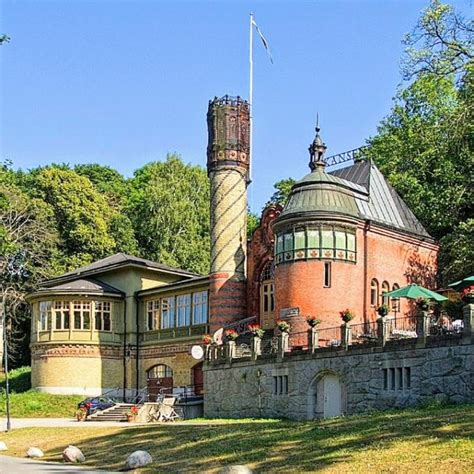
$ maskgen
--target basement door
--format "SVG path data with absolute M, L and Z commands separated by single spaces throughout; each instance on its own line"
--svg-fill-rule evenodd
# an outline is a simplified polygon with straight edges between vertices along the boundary
M 326 375 L 323 379 L 323 392 L 324 396 L 323 401 L 323 414 L 324 418 L 336 417 L 342 414 L 341 385 L 338 377 L 334 375 Z

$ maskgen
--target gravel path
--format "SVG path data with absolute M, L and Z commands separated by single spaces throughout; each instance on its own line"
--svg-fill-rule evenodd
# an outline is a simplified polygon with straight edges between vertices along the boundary
M 75 465 L 63 463 L 58 463 L 39 461 L 23 458 L 5 456 L 1 455 L 0 458 L 0 473 L 5 474 L 38 472 L 43 473 L 74 473 L 81 474 L 85 473 L 104 474 L 113 474 L 112 471 L 102 471 L 92 470 Z
M 76 428 L 99 427 L 112 427 L 129 428 L 147 424 L 145 423 L 132 423 L 108 421 L 94 421 L 78 422 L 77 420 L 70 418 L 11 418 L 11 428 L 13 429 L 17 428 L 36 427 L 72 427 Z M 6 418 L 0 418 L 0 431 L 6 431 Z

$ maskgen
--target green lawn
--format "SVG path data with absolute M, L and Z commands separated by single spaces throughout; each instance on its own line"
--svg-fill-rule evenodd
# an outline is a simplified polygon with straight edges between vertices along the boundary
M 145 472 L 215 472 L 225 464 L 246 464 L 258 472 L 312 472 L 320 470 L 327 472 L 414 472 L 418 473 L 437 472 L 461 473 L 474 472 L 474 406 L 464 406 L 410 410 L 339 418 L 317 422 L 294 422 L 273 420 L 206 421 L 197 426 L 192 423 L 109 428 L 69 428 L 65 429 L 43 428 L 20 429 L 0 436 L 9 446 L 8 455 L 23 456 L 28 447 L 34 445 L 44 450 L 46 460 L 60 460 L 62 450 L 69 444 L 75 444 L 82 449 L 87 459 L 86 464 L 97 468 L 117 470 L 122 467 L 127 455 L 137 449 L 146 449 L 152 454 L 154 462 Z
M 31 371 L 30 367 L 23 367 L 9 371 L 10 403 L 10 412 L 12 417 L 26 418 L 31 417 L 37 418 L 44 417 L 74 417 L 79 402 L 84 399 L 84 396 L 66 395 L 52 395 L 31 390 Z M 3 372 L 0 376 L 0 417 L 5 416 L 6 412 L 5 379 Z

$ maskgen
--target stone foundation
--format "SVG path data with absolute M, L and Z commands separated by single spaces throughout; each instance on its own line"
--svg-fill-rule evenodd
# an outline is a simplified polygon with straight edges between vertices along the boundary
M 204 413 L 206 417 L 282 417 L 301 420 L 335 415 L 330 411 L 339 409 L 339 414 L 352 414 L 375 409 L 386 409 L 410 406 L 436 399 L 457 403 L 474 403 L 474 344 L 456 336 L 431 338 L 422 348 L 416 339 L 401 341 L 389 341 L 385 347 L 349 347 L 348 352 L 335 349 L 320 350 L 315 354 L 286 355 L 282 360 L 271 356 L 264 356 L 255 361 L 249 358 L 233 360 L 231 364 L 220 361 L 204 364 L 205 398 Z M 326 396 L 335 392 L 335 405 Z M 332 392 L 324 392 L 331 383 L 336 385 Z

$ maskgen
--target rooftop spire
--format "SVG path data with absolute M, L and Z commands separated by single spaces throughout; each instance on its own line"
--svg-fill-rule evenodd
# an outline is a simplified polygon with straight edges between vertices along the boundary
M 319 168 L 325 169 L 326 164 L 323 157 L 327 147 L 322 140 L 319 134 L 320 130 L 319 123 L 319 114 L 318 114 L 315 128 L 316 134 L 314 139 L 312 143 L 309 148 L 310 158 L 309 166 L 312 172 Z

